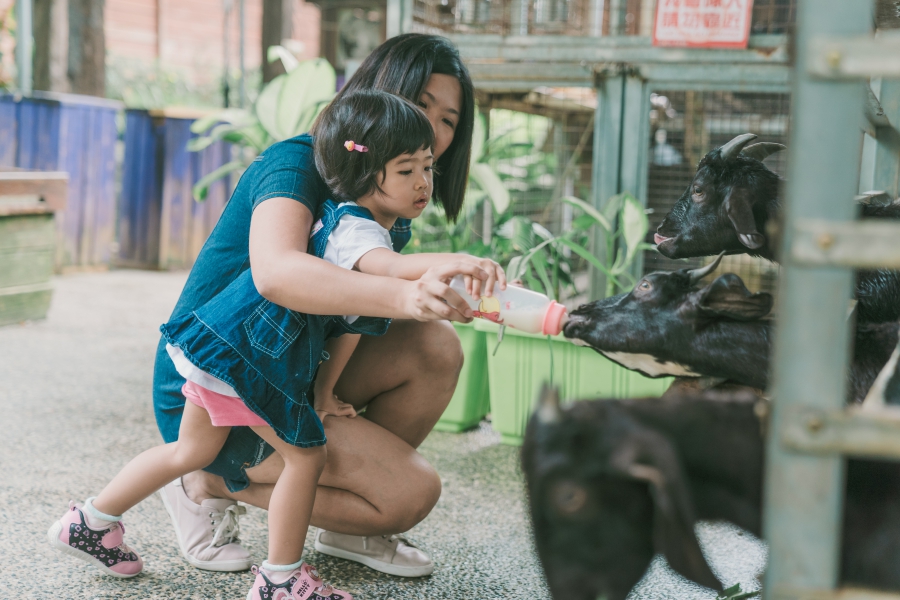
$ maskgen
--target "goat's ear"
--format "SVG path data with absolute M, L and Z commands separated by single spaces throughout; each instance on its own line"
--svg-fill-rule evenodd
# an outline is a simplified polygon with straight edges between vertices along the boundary
M 757 230 L 755 219 L 753 213 L 753 206 L 751 194 L 747 188 L 735 186 L 730 190 L 723 203 L 725 212 L 736 232 L 741 243 L 748 248 L 755 250 L 763 246 L 766 242 L 765 236 Z
M 655 551 L 664 555 L 672 568 L 685 577 L 701 585 L 722 591 L 720 583 L 711 570 L 703 555 L 694 531 L 695 521 L 690 497 L 676 452 L 672 444 L 664 437 L 656 432 L 644 430 L 631 436 L 619 449 L 612 459 L 614 469 L 628 477 L 648 483 L 654 506 L 653 526 L 653 542 Z
M 714 317 L 723 317 L 743 321 L 758 319 L 766 315 L 772 310 L 773 298 L 770 294 L 762 292 L 752 293 L 746 288 L 740 277 L 732 273 L 728 273 L 720 276 L 705 288 L 700 291 L 698 301 L 700 315 Z

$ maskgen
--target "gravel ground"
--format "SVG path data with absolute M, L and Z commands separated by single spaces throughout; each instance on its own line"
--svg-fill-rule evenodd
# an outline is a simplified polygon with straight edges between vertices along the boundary
M 143 554 L 146 569 L 140 577 L 127 581 L 115 580 L 78 561 L 55 554 L 46 541 L 46 528 L 65 511 L 69 499 L 81 500 L 97 492 L 128 459 L 160 441 L 152 413 L 150 387 L 159 324 L 166 319 L 183 284 L 186 274 L 122 270 L 105 273 L 76 274 L 58 278 L 50 315 L 46 321 L 0 328 L 0 405 L 5 423 L 0 449 L 0 598 L 76 598 L 243 599 L 252 580 L 250 573 L 224 574 L 196 570 L 181 559 L 169 520 L 157 495 L 144 501 L 127 515 L 129 542 Z M 420 450 L 443 476 L 444 494 L 430 516 L 408 534 L 436 560 L 435 575 L 422 579 L 402 579 L 380 574 L 352 563 L 316 554 L 308 537 L 308 559 L 328 579 L 364 600 L 495 598 L 548 598 L 531 544 L 517 450 L 503 445 L 485 422 L 479 429 L 463 434 L 432 433 Z M 702 524 L 697 530 L 717 574 L 728 585 L 741 581 L 745 589 L 754 589 L 766 555 L 763 544 L 748 534 L 724 524 Z M 714 594 L 673 574 L 659 559 L 629 599 L 712 600 Z M 243 543 L 258 561 L 264 559 L 266 512 L 250 507 L 241 522 Z

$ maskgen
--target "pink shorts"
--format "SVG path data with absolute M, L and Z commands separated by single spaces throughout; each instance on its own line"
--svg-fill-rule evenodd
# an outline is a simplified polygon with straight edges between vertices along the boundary
M 269 424 L 246 406 L 240 398 L 223 395 L 209 390 L 188 380 L 182 387 L 182 393 L 188 401 L 204 409 L 209 413 L 211 421 L 214 426 L 268 426 Z

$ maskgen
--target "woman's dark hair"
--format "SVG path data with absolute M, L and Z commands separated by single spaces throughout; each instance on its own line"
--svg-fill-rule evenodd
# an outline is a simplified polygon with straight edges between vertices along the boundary
M 315 160 L 318 171 L 334 195 L 343 200 L 355 200 L 375 190 L 382 191 L 377 180 L 378 174 L 384 174 L 387 162 L 403 154 L 413 154 L 422 149 L 430 148 L 434 142 L 434 133 L 431 123 L 420 109 L 404 98 L 386 92 L 369 89 L 343 95 L 331 103 L 327 112 L 322 115 L 317 125 L 315 140 Z M 350 151 L 344 146 L 348 140 L 367 148 L 366 152 Z
M 331 107 L 345 96 L 359 91 L 375 89 L 398 95 L 417 103 L 432 73 L 452 76 L 459 81 L 462 93 L 462 104 L 459 118 L 452 143 L 436 162 L 434 176 L 434 201 L 441 206 L 450 220 L 455 221 L 462 208 L 468 176 L 474 118 L 474 88 L 469 74 L 456 49 L 449 40 L 439 36 L 410 33 L 391 38 L 374 50 L 363 62 L 353 76 L 313 126 L 312 133 L 318 137 L 321 122 Z

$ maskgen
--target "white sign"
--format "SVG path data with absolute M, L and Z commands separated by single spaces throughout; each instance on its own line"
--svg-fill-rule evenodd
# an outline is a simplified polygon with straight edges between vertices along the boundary
M 717 48 L 746 48 L 749 37 L 753 0 L 658 0 L 653 39 L 653 44 L 657 46 L 679 46 Z

